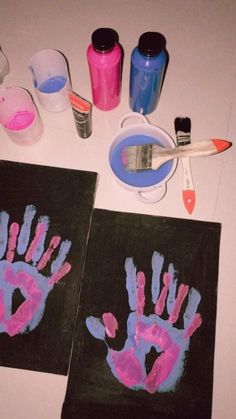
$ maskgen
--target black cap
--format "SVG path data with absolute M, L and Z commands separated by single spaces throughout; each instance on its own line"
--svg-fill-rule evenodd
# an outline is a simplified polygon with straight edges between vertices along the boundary
M 165 49 L 166 44 L 166 40 L 164 36 L 160 33 L 156 32 L 146 32 L 141 35 L 139 39 L 138 48 L 142 55 L 143 54 L 152 57 L 157 55 L 164 49 Z
M 100 28 L 96 30 L 95 30 L 92 35 L 92 44 L 95 49 L 101 52 L 106 52 L 110 50 L 114 47 L 115 43 L 118 42 L 118 35 L 116 31 L 110 28 Z

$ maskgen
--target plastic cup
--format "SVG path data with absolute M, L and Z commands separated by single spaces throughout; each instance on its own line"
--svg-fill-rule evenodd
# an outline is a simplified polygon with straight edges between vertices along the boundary
M 3 82 L 4 78 L 10 71 L 10 66 L 8 61 L 6 57 L 1 50 L 1 47 L 0 49 L 0 85 Z
M 57 112 L 66 109 L 70 104 L 68 95 L 68 91 L 71 87 L 66 59 L 58 50 L 45 49 L 38 52 L 33 56 L 31 58 L 28 65 L 32 73 L 34 87 L 39 101 L 43 108 L 49 111 Z
M 11 140 L 20 145 L 29 145 L 34 143 L 39 140 L 43 132 L 43 125 L 35 105 L 29 92 L 21 87 L 10 86 L 0 91 L 0 122 Z

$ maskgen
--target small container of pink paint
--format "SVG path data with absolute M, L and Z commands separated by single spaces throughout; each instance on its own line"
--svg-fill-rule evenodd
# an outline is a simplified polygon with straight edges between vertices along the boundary
M 50 49 L 46 49 L 38 52 L 33 56 L 31 58 L 28 65 L 31 71 L 35 90 L 39 101 L 43 108 L 49 111 L 56 112 L 62 111 L 70 106 L 68 95 L 68 89 L 71 89 L 71 84 L 70 82 L 67 61 L 62 53 L 56 50 Z
M 38 141 L 43 133 L 43 125 L 35 105 L 28 91 L 20 87 L 10 86 L 0 91 L 0 122 L 11 140 L 20 145 L 29 145 Z

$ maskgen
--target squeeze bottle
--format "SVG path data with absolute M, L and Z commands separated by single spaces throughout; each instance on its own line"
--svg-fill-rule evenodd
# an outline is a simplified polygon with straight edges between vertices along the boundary
M 107 28 L 100 28 L 93 32 L 91 41 L 92 41 L 87 50 L 87 58 L 89 66 L 92 91 L 93 102 L 96 107 L 102 110 L 111 110 L 118 106 L 120 101 L 121 79 L 121 48 L 118 42 L 118 35 L 113 29 Z
M 159 99 L 167 60 L 167 54 L 165 48 L 166 44 L 166 40 L 164 36 L 157 32 L 144 32 L 139 39 L 138 46 L 133 49 L 131 56 L 130 81 L 129 93 L 130 99 L 130 106 L 133 111 L 144 114 L 148 114 L 155 110 Z

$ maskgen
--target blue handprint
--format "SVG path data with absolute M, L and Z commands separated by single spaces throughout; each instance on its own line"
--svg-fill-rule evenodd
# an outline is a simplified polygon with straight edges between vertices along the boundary
M 46 300 L 49 293 L 57 282 L 71 270 L 71 264 L 65 261 L 72 243 L 68 240 L 62 241 L 60 236 L 53 236 L 46 251 L 44 247 L 49 225 L 49 216 L 43 216 L 39 217 L 33 240 L 30 242 L 32 222 L 36 213 L 36 208 L 32 205 L 28 205 L 25 210 L 23 222 L 21 229 L 18 223 L 14 222 L 9 226 L 9 214 L 4 211 L 0 212 L 0 318 L 0 333 L 5 332 L 11 336 L 28 331 L 33 330 L 39 323 L 44 313 Z M 18 308 L 14 314 L 12 311 L 12 299 L 15 289 L 19 289 L 25 300 Z M 53 253 L 59 247 L 58 254 L 51 264 L 50 273 L 49 277 L 44 276 L 41 272 L 51 260 Z M 16 254 L 24 260 L 14 262 L 14 258 Z
M 144 315 L 145 297 L 145 276 L 143 272 L 137 272 L 132 258 L 127 258 L 125 262 L 126 278 L 126 287 L 128 292 L 129 304 L 131 310 L 127 322 L 127 339 L 121 352 L 114 350 L 108 346 L 105 340 L 105 335 L 114 338 L 119 324 L 112 313 L 104 313 L 101 320 L 93 316 L 87 317 L 86 322 L 87 328 L 94 337 L 105 341 L 108 351 L 106 359 L 113 374 L 122 384 L 131 389 L 143 389 L 150 393 L 163 392 L 174 390 L 183 373 L 185 356 L 190 344 L 190 337 L 202 323 L 201 315 L 196 312 L 201 298 L 198 291 L 183 284 L 177 287 L 176 273 L 172 264 L 169 264 L 168 271 L 163 274 L 161 287 L 161 274 L 165 257 L 158 252 L 154 252 L 152 259 L 152 299 L 155 313 L 148 316 Z M 156 359 L 149 373 L 146 372 L 145 359 L 153 347 L 159 355 Z M 188 302 L 183 317 L 184 329 L 177 329 L 174 325 L 178 320 L 183 303 L 188 294 Z M 166 307 L 168 319 L 161 318 Z

